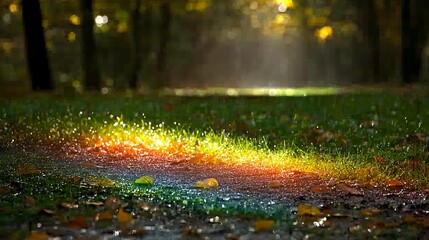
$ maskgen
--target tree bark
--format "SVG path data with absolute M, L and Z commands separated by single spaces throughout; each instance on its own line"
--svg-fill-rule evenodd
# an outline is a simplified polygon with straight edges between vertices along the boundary
M 376 4 L 375 0 L 357 0 L 357 6 L 360 12 L 359 16 L 360 22 L 360 27 L 362 31 L 362 39 L 363 43 L 361 51 L 363 56 L 361 57 L 362 63 L 361 68 L 363 80 L 365 82 L 375 82 L 375 83 L 380 81 L 380 42 L 379 38 L 380 34 L 380 30 L 377 11 Z
M 93 91 L 100 91 L 101 87 L 101 80 L 97 57 L 95 40 L 93 31 L 94 27 L 93 8 L 93 0 L 80 0 L 80 6 L 82 17 L 82 25 L 81 23 L 82 31 L 82 67 L 84 75 L 84 81 L 86 90 Z
M 131 75 L 129 85 L 129 89 L 135 90 L 137 89 L 139 74 L 141 63 L 142 56 L 141 49 L 141 27 L 142 29 L 141 18 L 140 7 L 141 5 L 140 0 L 133 0 L 133 8 L 131 14 L 131 32 L 132 36 L 131 41 L 131 62 L 132 60 Z
M 160 32 L 159 47 L 157 59 L 156 70 L 156 76 L 155 81 L 153 85 L 155 89 L 159 89 L 165 87 L 168 81 L 167 64 L 167 60 L 168 46 L 170 39 L 171 12 L 170 7 L 170 3 L 167 1 L 163 1 L 161 8 L 161 19 Z
M 422 54 L 427 40 L 429 28 L 428 23 L 429 23 L 427 14 L 425 14 L 425 11 L 429 5 L 427 1 L 411 0 L 402 0 L 402 9 L 401 13 L 402 27 L 402 79 L 404 83 L 409 84 L 417 82 L 420 80 L 420 74 L 422 66 Z
M 53 90 L 53 83 L 52 83 L 46 44 L 42 22 L 42 17 L 40 4 L 40 0 L 22 0 L 22 15 L 24 27 L 27 59 L 27 62 L 33 90 L 35 91 L 40 90 Z

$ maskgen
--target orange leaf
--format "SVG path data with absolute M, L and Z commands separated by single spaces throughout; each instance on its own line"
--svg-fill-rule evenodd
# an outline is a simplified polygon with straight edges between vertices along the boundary
M 117 217 L 119 223 L 120 222 L 128 222 L 132 221 L 133 218 L 131 214 L 123 211 L 123 210 L 122 206 L 119 210 Z
M 256 220 L 254 223 L 255 232 L 256 231 L 267 231 L 271 230 L 274 226 L 275 225 L 275 221 L 273 220 Z
M 321 185 L 317 185 L 319 186 L 314 186 L 310 188 L 311 193 L 312 192 L 316 192 L 325 193 L 329 191 L 329 187 L 327 186 Z
M 397 188 L 404 187 L 405 185 L 404 183 L 398 180 L 388 180 L 387 182 L 386 180 L 386 184 L 388 187 Z
M 94 221 L 105 220 L 109 220 L 113 219 L 113 212 L 111 211 L 105 211 L 103 212 L 98 213 L 93 217 Z
M 320 210 L 316 207 L 309 205 L 303 204 L 299 204 L 298 206 L 297 215 L 300 216 L 317 216 L 321 214 Z
M 28 236 L 27 240 L 48 240 L 49 238 L 49 237 L 46 232 L 31 231 L 30 235 Z
M 68 226 L 71 228 L 80 229 L 88 228 L 89 226 L 88 220 L 83 216 L 76 216 L 68 222 Z

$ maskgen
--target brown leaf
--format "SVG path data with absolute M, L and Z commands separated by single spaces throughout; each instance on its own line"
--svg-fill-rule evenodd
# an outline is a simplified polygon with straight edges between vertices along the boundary
M 49 239 L 49 235 L 45 232 L 35 231 L 31 231 L 30 235 L 28 236 L 27 240 L 47 240 Z
M 273 188 L 279 188 L 283 186 L 283 184 L 279 181 L 272 181 L 268 183 L 268 187 Z
M 341 183 L 336 185 L 337 189 L 338 189 L 351 195 L 356 196 L 360 196 L 364 195 L 363 192 L 362 192 L 355 188 L 350 187 L 343 183 Z
M 331 189 L 328 186 L 324 185 L 319 185 L 315 186 L 312 186 L 310 189 L 311 192 L 321 193 L 325 193 L 329 191 Z
M 36 167 L 30 164 L 22 164 L 24 165 L 19 165 L 16 169 L 16 174 L 21 175 L 37 174 L 41 171 Z
M 34 206 L 36 205 L 36 201 L 34 197 L 30 196 L 26 196 L 24 201 L 27 206 Z
M 113 219 L 113 211 L 108 210 L 108 211 L 101 212 L 96 214 L 93 219 L 95 220 L 93 221 L 105 220 L 109 220 Z
M 91 162 L 84 162 L 82 165 L 86 168 L 98 168 L 98 167 L 95 163 Z
M 362 209 L 360 212 L 362 215 L 369 216 L 375 215 L 380 213 L 383 212 L 382 210 L 378 209 Z
M 107 197 L 104 203 L 104 204 L 106 208 L 115 209 L 119 208 L 122 204 L 121 200 L 120 199 L 115 197 L 110 196 L 108 197 Z
M 85 229 L 89 227 L 89 224 L 87 218 L 83 216 L 76 216 L 70 220 L 67 225 L 71 228 L 78 229 Z

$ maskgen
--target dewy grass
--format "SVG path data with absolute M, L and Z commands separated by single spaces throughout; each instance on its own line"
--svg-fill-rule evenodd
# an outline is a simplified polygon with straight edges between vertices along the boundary
M 405 95 L 372 94 L 295 97 L 195 97 L 127 98 L 90 97 L 79 100 L 72 99 L 34 98 L 0 102 L 1 140 L 3 144 L 31 139 L 48 143 L 64 144 L 68 142 L 83 144 L 92 148 L 97 148 L 110 153 L 133 154 L 145 153 L 152 154 L 164 154 L 184 159 L 191 163 L 228 164 L 256 171 L 267 169 L 282 169 L 315 172 L 324 177 L 362 181 L 372 184 L 394 179 L 421 187 L 428 187 L 428 134 L 429 104 L 425 99 Z

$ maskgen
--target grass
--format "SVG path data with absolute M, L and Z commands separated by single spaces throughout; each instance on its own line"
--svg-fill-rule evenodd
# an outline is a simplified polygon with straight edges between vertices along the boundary
M 318 173 L 321 177 L 364 182 L 369 185 L 384 184 L 389 180 L 398 180 L 407 184 L 423 188 L 429 188 L 428 134 L 429 130 L 429 100 L 408 94 L 371 93 L 353 94 L 282 97 L 248 96 L 223 96 L 177 97 L 173 96 L 153 97 L 86 97 L 78 98 L 32 97 L 0 101 L 0 142 L 4 145 L 13 143 L 42 142 L 49 144 L 63 145 L 67 142 L 83 145 L 114 154 L 138 154 L 145 153 L 184 156 L 192 163 L 229 164 L 256 171 L 260 168 L 293 169 Z

